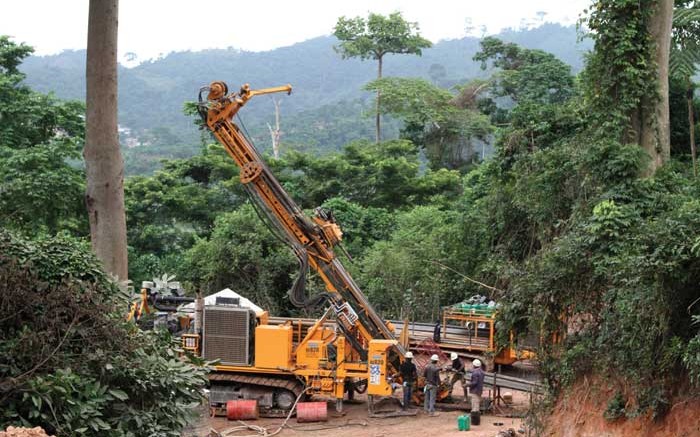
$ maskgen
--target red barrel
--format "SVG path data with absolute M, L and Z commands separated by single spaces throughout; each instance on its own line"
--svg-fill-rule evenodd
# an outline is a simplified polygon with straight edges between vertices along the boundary
M 226 404 L 226 416 L 228 420 L 243 420 L 258 419 L 258 411 L 257 400 L 229 400 Z
M 327 421 L 327 402 L 301 402 L 297 404 L 297 422 L 301 423 L 306 422 L 312 422 Z

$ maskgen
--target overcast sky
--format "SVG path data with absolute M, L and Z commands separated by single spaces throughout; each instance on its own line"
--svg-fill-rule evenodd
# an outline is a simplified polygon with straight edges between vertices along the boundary
M 465 37 L 468 25 L 473 28 L 472 34 L 479 35 L 484 26 L 488 33 L 495 33 L 502 29 L 540 21 L 544 11 L 544 21 L 574 23 L 592 0 L 344 0 L 301 0 L 289 1 L 257 0 L 249 2 L 224 0 L 120 0 L 119 41 L 120 57 L 129 52 L 136 53 L 141 60 L 157 57 L 172 51 L 233 47 L 250 51 L 262 51 L 289 45 L 318 36 L 330 34 L 339 16 L 366 16 L 369 11 L 386 14 L 399 10 L 410 21 L 418 22 L 422 35 L 433 41 Z M 54 54 L 66 49 L 81 49 L 86 47 L 88 0 L 0 0 L 0 34 L 6 34 L 35 47 L 37 54 Z

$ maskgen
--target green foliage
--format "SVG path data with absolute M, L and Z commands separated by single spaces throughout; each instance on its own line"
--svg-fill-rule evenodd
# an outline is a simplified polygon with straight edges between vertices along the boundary
M 690 7 L 686 7 L 687 1 L 677 2 L 674 10 L 672 34 L 672 40 L 669 65 L 669 94 L 671 118 L 671 153 L 685 153 L 692 152 L 690 145 L 690 132 L 696 130 L 694 123 L 697 111 L 694 100 L 695 86 L 693 79 L 700 61 L 700 4 L 692 1 Z
M 669 82 L 669 97 L 670 119 L 671 143 L 671 155 L 679 159 L 689 159 L 691 154 L 690 139 L 690 130 L 688 112 L 688 102 L 689 92 L 694 94 L 695 88 L 693 84 L 689 89 L 689 83 L 684 79 L 671 76 Z M 691 100 L 694 114 L 700 114 L 700 102 L 696 97 Z M 694 127 L 695 133 L 695 138 L 700 138 L 700 129 L 697 122 Z
M 366 98 L 357 98 L 353 95 L 351 100 L 342 100 L 316 108 L 297 112 L 287 111 L 284 103 L 281 112 L 283 130 L 280 149 L 283 155 L 289 151 L 295 151 L 308 154 L 320 155 L 342 151 L 343 146 L 356 141 L 374 138 L 374 124 L 369 118 L 362 115 L 373 113 L 376 109 L 370 108 L 372 101 Z M 264 151 L 271 151 L 270 137 L 267 126 L 268 120 L 263 119 L 248 123 L 249 130 L 255 141 L 255 146 Z M 383 122 L 383 130 L 387 138 L 395 137 L 398 133 L 398 122 L 387 117 Z
M 519 321 L 530 319 L 532 329 L 553 332 L 561 329 L 561 315 L 565 314 L 578 328 L 578 335 L 566 340 L 564 364 L 561 368 L 544 366 L 545 375 L 554 380 L 553 386 L 572 382 L 576 376 L 590 369 L 585 363 L 593 359 L 605 368 L 618 368 L 617 374 L 626 377 L 640 389 L 663 375 L 672 376 L 680 363 L 678 351 L 690 346 L 689 317 L 684 309 L 696 296 L 695 285 L 700 278 L 700 259 L 692 253 L 692 236 L 700 224 L 694 216 L 697 203 L 693 198 L 695 189 L 669 173 L 668 178 L 650 182 L 633 180 L 610 191 L 600 191 L 603 200 L 595 204 L 591 213 L 572 218 L 576 221 L 566 234 L 548 241 L 536 255 L 529 257 L 525 268 L 512 277 L 508 308 L 504 315 L 510 326 L 518 326 Z M 664 392 L 658 385 L 654 387 L 663 398 Z M 529 302 L 530 306 L 522 306 L 522 302 Z
M 205 292 L 214 292 L 228 286 L 274 314 L 284 315 L 288 309 L 288 302 L 285 295 L 292 285 L 292 274 L 296 269 L 297 263 L 291 250 L 276 238 L 265 226 L 250 205 L 245 205 L 234 211 L 222 214 L 216 218 L 211 236 L 207 239 L 201 239 L 187 252 L 183 270 L 178 276 Z
M 589 19 L 597 51 L 591 55 L 581 83 L 574 83 L 566 69 L 558 68 L 556 60 L 541 58 L 542 69 L 534 62 L 523 79 L 534 77 L 542 81 L 519 81 L 519 75 L 528 64 L 522 49 L 494 40 L 486 40 L 479 58 L 502 68 L 492 80 L 491 97 L 508 97 L 513 106 L 501 107 L 482 98 L 477 105 L 507 125 L 499 131 L 495 160 L 469 175 L 461 203 L 465 220 L 461 235 L 476 234 L 483 253 L 462 271 L 504 291 L 495 294 L 503 305 L 498 319 L 499 332 L 534 332 L 543 340 L 539 350 L 540 371 L 554 394 L 587 374 L 610 368 L 630 389 L 629 400 L 638 407 L 630 412 L 611 405 L 609 417 L 634 416 L 650 410 L 659 415 L 666 411 L 673 385 L 687 375 L 697 375 L 696 336 L 687 308 L 697 297 L 697 285 L 700 281 L 700 259 L 693 249 L 699 224 L 696 216 L 698 185 L 687 177 L 689 169 L 678 162 L 656 173 L 655 179 L 637 179 L 648 158 L 637 145 L 623 143 L 632 111 L 655 99 L 655 67 L 649 62 L 651 50 L 646 28 L 651 6 L 623 0 L 597 3 Z M 564 98 L 548 101 L 550 89 L 565 89 Z M 562 332 L 568 333 L 563 341 L 553 344 L 550 339 Z M 507 335 L 501 335 L 501 343 L 508 341 Z
M 32 50 L 29 46 L 14 44 L 8 37 L 0 36 L 0 225 L 30 234 L 49 233 L 53 234 L 63 229 L 78 233 L 86 232 L 86 224 L 83 202 L 84 184 L 83 171 L 70 164 L 80 158 L 84 131 L 83 118 L 84 110 L 82 104 L 75 102 L 61 102 L 52 96 L 36 93 L 21 83 L 25 76 L 16 69 Z
M 343 232 L 343 245 L 352 257 L 359 259 L 363 258 L 367 250 L 377 241 L 387 240 L 395 226 L 395 215 L 385 208 L 366 207 L 337 196 L 325 201 L 321 206 L 332 211 Z
M 370 83 L 364 88 L 381 94 L 381 112 L 403 120 L 404 125 L 401 131 L 402 137 L 411 141 L 424 149 L 433 169 L 445 168 L 453 169 L 464 168 L 478 159 L 474 149 L 476 141 L 487 142 L 493 129 L 486 116 L 472 109 L 458 107 L 452 94 L 422 79 L 396 78 L 382 78 Z
M 366 85 L 365 89 L 376 92 L 382 92 L 382 112 L 394 115 L 403 119 L 406 124 L 417 124 L 421 126 L 430 123 L 445 123 L 450 101 L 453 97 L 448 91 L 433 85 L 422 79 L 390 77 L 373 81 Z
M 497 69 L 488 81 L 478 87 L 487 90 L 484 97 L 476 94 L 472 97 L 473 104 L 490 116 L 494 124 L 506 125 L 497 139 L 497 149 L 504 167 L 510 166 L 520 154 L 528 154 L 539 149 L 549 148 L 570 138 L 581 129 L 584 118 L 579 102 L 572 98 L 578 94 L 570 67 L 552 55 L 539 50 L 525 49 L 511 43 L 506 43 L 494 37 L 488 37 L 481 41 L 481 51 L 474 56 L 475 60 L 481 61 L 483 70 L 489 65 Z
M 52 434 L 88 436 L 134 436 L 138 435 L 177 436 L 192 416 L 193 407 L 201 401 L 199 389 L 206 381 L 204 371 L 178 358 L 172 339 L 167 334 L 154 332 L 144 333 L 122 320 L 127 300 L 108 279 L 85 243 L 66 237 L 29 242 L 2 231 L 0 235 L 0 308 L 4 315 L 0 323 L 0 378 L 4 381 L 0 388 L 0 428 L 10 425 L 41 426 Z
M 76 158 L 78 152 L 71 140 L 58 141 L 23 149 L 16 149 L 0 146 L 0 220 L 0 224 L 29 233 L 37 234 L 42 232 L 55 233 L 60 230 L 70 230 L 76 233 L 84 233 L 86 229 L 84 209 L 84 176 L 83 171 L 67 164 L 66 160 Z
M 625 416 L 626 399 L 624 397 L 622 393 L 618 392 L 614 397 L 609 400 L 606 409 L 604 413 L 604 417 L 609 421 L 613 421 Z
M 481 51 L 476 54 L 473 59 L 481 62 L 482 69 L 486 69 L 490 60 L 492 67 L 499 69 L 493 78 L 491 89 L 495 97 L 508 97 L 518 103 L 527 101 L 542 104 L 552 104 L 563 103 L 573 96 L 574 84 L 570 66 L 561 61 L 553 55 L 540 50 L 524 49 L 516 44 L 504 42 L 494 37 L 486 37 L 481 42 Z
M 674 10 L 673 23 L 672 46 L 669 65 L 670 75 L 688 81 L 695 73 L 700 62 L 700 6 L 695 1 L 690 7 L 678 7 Z
M 218 214 L 241 205 L 245 198 L 239 183 L 237 168 L 220 145 L 212 145 L 202 151 L 201 155 L 185 160 L 175 160 L 166 162 L 163 169 L 148 177 L 139 176 L 128 179 L 125 185 L 125 204 L 128 212 L 127 217 L 128 240 L 132 249 L 130 253 L 130 276 L 134 278 L 151 277 L 164 271 L 178 271 L 182 264 L 185 251 L 195 243 L 196 238 L 208 235 Z
M 341 43 L 335 48 L 344 58 L 355 57 L 379 60 L 386 54 L 392 53 L 397 54 L 415 54 L 420 55 L 423 49 L 432 46 L 431 42 L 421 37 L 418 33 L 418 24 L 405 21 L 400 12 L 394 12 L 387 17 L 370 12 L 367 19 L 360 17 L 350 18 L 340 17 L 334 29 L 334 35 Z
M 438 198 L 454 198 L 459 192 L 459 173 L 443 169 L 421 173 L 418 149 L 413 143 L 403 140 L 395 140 L 377 144 L 366 142 L 357 142 L 347 145 L 341 154 L 320 157 L 292 152 L 288 153 L 282 160 L 273 164 L 274 170 L 292 196 L 303 208 L 312 208 L 321 204 L 327 199 L 334 197 L 341 197 L 364 206 L 393 209 Z
M 22 76 L 18 69 L 23 59 L 30 55 L 34 51 L 32 47 L 22 43 L 19 45 L 11 41 L 9 37 L 5 35 L 0 35 L 0 73 L 4 76 Z
M 451 214 L 431 206 L 417 207 L 398 216 L 396 227 L 387 241 L 378 241 L 362 260 L 359 279 L 364 286 L 364 290 L 372 302 L 385 316 L 398 318 L 409 317 L 414 320 L 430 320 L 438 318 L 440 307 L 455 298 L 454 291 L 456 281 L 451 273 L 442 269 L 437 262 L 449 262 L 449 243 L 454 230 Z
M 686 351 L 683 357 L 683 363 L 689 370 L 691 380 L 696 386 L 700 384 L 700 335 L 696 335 L 689 343 Z
M 631 117 L 641 105 L 648 105 L 657 98 L 657 67 L 653 61 L 654 48 L 648 30 L 649 21 L 656 6 L 656 0 L 605 0 L 595 4 L 588 17 L 586 23 L 590 31 L 588 35 L 594 42 L 595 46 L 594 52 L 588 57 L 586 69 L 582 76 L 585 87 L 585 98 L 591 109 L 591 117 L 598 133 L 622 141 L 627 133 Z

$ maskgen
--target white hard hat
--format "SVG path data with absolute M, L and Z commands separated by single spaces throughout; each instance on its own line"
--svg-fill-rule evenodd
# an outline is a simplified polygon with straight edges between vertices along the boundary
M 451 360 L 455 360 L 458 359 L 458 354 L 454 352 L 452 352 L 450 356 Z
M 474 359 L 472 363 L 474 367 L 478 368 L 479 366 L 480 368 L 482 364 L 480 360 L 478 359 Z
M 433 354 L 430 359 L 432 360 L 430 361 L 439 361 L 439 358 L 437 354 Z
M 408 359 L 412 359 L 413 357 L 413 356 L 412 352 L 408 351 L 410 352 L 406 352 L 405 357 L 406 358 Z

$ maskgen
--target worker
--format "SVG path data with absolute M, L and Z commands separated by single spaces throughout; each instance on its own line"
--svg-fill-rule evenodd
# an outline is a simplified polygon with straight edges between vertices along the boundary
M 434 328 L 433 337 L 433 341 L 436 343 L 440 343 L 441 339 L 441 330 L 442 326 L 439 320 L 435 324 Z
M 457 353 L 452 352 L 450 357 L 451 359 L 451 366 L 450 371 L 453 372 L 452 377 L 450 383 L 449 394 L 450 398 L 452 395 L 453 387 L 456 382 L 460 382 L 461 386 L 462 386 L 465 402 L 468 402 L 467 386 L 466 382 L 465 373 L 465 366 L 459 357 Z
M 440 384 L 440 380 L 438 363 L 439 357 L 434 353 L 431 357 L 431 362 L 425 369 L 424 373 L 426 384 L 424 389 L 425 395 L 424 410 L 432 417 L 440 415 L 435 412 L 435 405 L 438 388 Z
M 411 399 L 414 385 L 417 379 L 417 369 L 414 363 L 412 362 L 413 356 L 411 351 L 405 353 L 405 360 L 400 367 L 400 372 L 403 383 L 403 402 L 402 409 L 405 410 L 410 406 Z
M 469 391 L 471 399 L 471 410 L 472 414 L 479 414 L 480 412 L 481 396 L 483 391 L 484 377 L 484 373 L 481 367 L 482 363 L 478 358 L 472 361 L 473 369 L 471 373 L 471 378 L 469 387 Z

